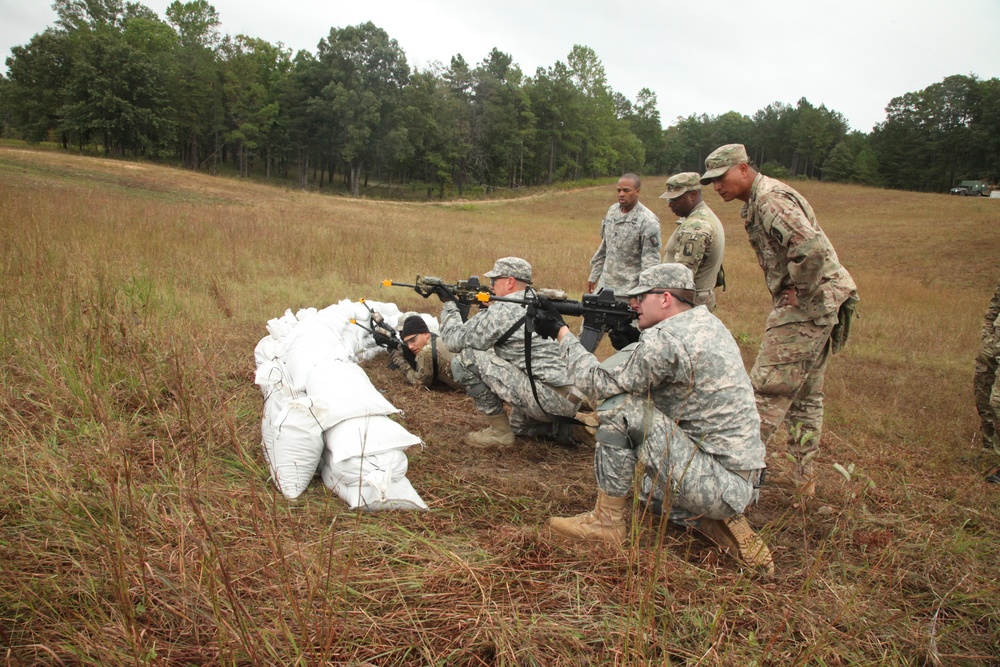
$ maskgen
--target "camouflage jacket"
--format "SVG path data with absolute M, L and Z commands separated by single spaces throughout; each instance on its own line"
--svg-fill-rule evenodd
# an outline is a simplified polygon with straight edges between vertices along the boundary
M 765 467 L 765 448 L 760 436 L 760 423 L 752 386 L 736 342 L 723 323 L 702 305 L 670 317 L 641 333 L 639 342 L 625 361 L 610 369 L 601 366 L 595 357 L 584 349 L 573 334 L 565 335 L 560 344 L 567 358 L 571 379 L 580 390 L 596 401 L 627 392 L 641 396 L 649 396 L 656 407 L 676 423 L 702 450 L 719 458 L 721 464 L 729 470 L 753 470 Z
M 439 339 L 438 334 L 431 334 L 431 338 L 415 358 L 416 367 L 411 369 L 400 349 L 394 350 L 391 356 L 395 364 L 401 371 L 409 383 L 431 387 L 436 380 L 454 388 L 460 388 L 459 384 L 453 378 L 451 366 L 451 362 L 455 355 Z
M 725 232 L 719 219 L 703 200 L 695 206 L 687 217 L 679 219 L 675 230 L 666 243 L 664 253 L 664 262 L 673 262 L 687 265 L 694 274 L 696 289 L 700 291 L 710 290 L 715 288 L 725 249 Z
M 617 202 L 610 207 L 601 224 L 601 243 L 591 260 L 591 270 L 588 281 L 596 283 L 596 288 L 611 287 L 618 296 L 638 284 L 638 275 L 644 269 L 660 263 L 661 237 L 659 218 L 639 201 L 631 211 L 624 215 Z
M 1000 349 L 1000 281 L 998 283 L 991 301 L 983 319 L 981 334 L 981 340 L 990 344 Z
M 454 353 L 459 353 L 468 348 L 479 350 L 492 350 L 498 356 L 526 373 L 524 324 L 523 320 L 502 344 L 497 345 L 497 341 L 525 316 L 526 308 L 516 303 L 502 302 L 492 302 L 486 309 L 481 309 L 464 324 L 455 302 L 448 302 L 442 307 L 440 335 L 446 346 Z M 532 376 L 537 380 L 552 386 L 564 386 L 570 384 L 564 359 L 557 343 L 533 334 L 530 339 Z M 507 295 L 508 298 L 525 298 L 524 290 Z
M 774 301 L 775 309 L 768 321 L 768 327 L 793 322 L 812 321 L 819 325 L 836 322 L 839 307 L 849 296 L 858 294 L 853 279 L 840 263 L 835 250 L 820 227 L 810 205 L 798 192 L 780 181 L 758 174 L 753 181 L 750 197 L 741 212 L 750 241 L 765 276 L 765 281 Z M 781 292 L 795 288 L 799 305 L 795 307 L 786 304 Z

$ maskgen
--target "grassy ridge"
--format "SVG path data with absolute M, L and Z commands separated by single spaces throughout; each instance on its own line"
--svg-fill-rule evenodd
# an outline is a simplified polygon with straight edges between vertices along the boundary
M 591 451 L 569 452 L 522 440 L 508 457 L 484 457 L 460 445 L 463 433 L 483 425 L 467 398 L 406 387 L 376 359 L 366 368 L 429 446 L 411 454 L 409 477 L 433 511 L 425 513 L 354 514 L 317 482 L 298 502 L 288 503 L 269 484 L 259 445 L 260 395 L 253 383 L 253 349 L 268 319 L 297 308 L 365 297 L 437 313 L 439 304 L 377 283 L 429 273 L 452 279 L 483 273 L 499 255 L 517 254 L 533 262 L 537 284 L 580 292 L 598 239 L 598 220 L 613 200 L 612 186 L 532 195 L 519 201 L 396 205 L 303 193 L 144 165 L 0 148 L 1 327 L 0 332 L 0 549 L 5 585 L 0 588 L 0 652 L 6 664 L 746 665 L 999 664 L 999 491 L 979 481 L 993 461 L 980 454 L 971 395 L 971 369 L 980 321 L 1000 269 L 1000 202 L 815 183 L 800 184 L 861 290 L 862 304 L 850 347 L 830 363 L 818 512 L 793 507 L 777 438 L 768 490 L 750 516 L 775 550 L 779 573 L 774 581 L 754 582 L 703 542 L 635 512 L 636 537 L 628 551 L 567 549 L 536 534 L 547 515 L 586 510 L 595 494 Z M 734 205 L 705 195 L 726 225 L 728 291 L 720 295 L 719 315 L 741 343 L 748 365 L 756 351 L 769 301 Z M 649 178 L 642 199 L 670 226 L 671 215 L 660 199 L 662 178 Z M 833 471 L 833 463 L 855 467 L 850 481 Z

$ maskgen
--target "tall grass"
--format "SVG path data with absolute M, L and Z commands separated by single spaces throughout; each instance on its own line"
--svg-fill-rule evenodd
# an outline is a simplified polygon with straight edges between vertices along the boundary
M 0 559 L 0 655 L 5 664 L 740 665 L 999 665 L 1000 609 L 996 572 L 1000 502 L 981 474 L 997 461 L 981 456 L 969 384 L 979 322 L 1000 269 L 1000 202 L 812 183 L 799 184 L 861 288 L 860 318 L 847 351 L 831 360 L 818 502 L 807 508 L 793 504 L 781 442 L 774 443 L 769 485 L 750 516 L 774 550 L 779 574 L 771 581 L 758 581 L 701 541 L 635 509 L 629 548 L 567 548 L 537 533 L 546 516 L 580 512 L 594 502 L 592 451 L 566 451 L 525 439 L 504 457 L 484 456 L 461 445 L 462 434 L 482 424 L 466 397 L 408 387 L 377 358 L 365 368 L 429 446 L 410 455 L 409 477 L 432 509 L 425 513 L 353 514 L 318 482 L 297 502 L 286 502 L 268 481 L 259 443 L 261 398 L 253 382 L 253 349 L 269 319 L 293 309 L 364 297 L 436 313 L 440 305 L 378 282 L 431 273 L 451 280 L 485 272 L 500 255 L 516 254 L 533 262 L 537 284 L 581 292 L 598 239 L 599 220 L 613 198 L 612 185 L 540 193 L 518 200 L 406 205 L 322 196 L 143 165 L 0 148 L 0 378 Z M 734 206 L 705 194 L 726 225 L 728 288 L 718 310 L 752 363 L 768 306 L 767 295 Z M 671 226 L 657 178 L 646 178 L 642 199 Z M 833 470 L 854 465 L 850 480 Z

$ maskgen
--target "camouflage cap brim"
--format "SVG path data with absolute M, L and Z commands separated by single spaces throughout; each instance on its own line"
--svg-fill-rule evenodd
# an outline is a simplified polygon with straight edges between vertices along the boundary
M 638 286 L 634 288 L 625 292 L 623 296 L 629 297 L 633 297 L 641 295 L 651 291 L 655 287 L 647 286 Z
M 679 191 L 669 189 L 659 196 L 660 199 L 672 200 L 692 190 L 684 189 Z
M 700 177 L 700 181 L 702 185 L 708 185 L 715 179 L 725 174 L 733 165 L 729 165 L 710 170 Z

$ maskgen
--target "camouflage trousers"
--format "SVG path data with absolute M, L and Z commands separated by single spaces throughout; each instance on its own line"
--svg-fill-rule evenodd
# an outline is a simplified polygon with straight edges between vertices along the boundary
M 714 289 L 709 290 L 701 290 L 696 292 L 695 305 L 705 305 L 711 313 L 716 309 L 717 304 Z
M 689 517 L 702 516 L 714 519 L 722 519 L 741 513 L 756 493 L 753 485 L 760 472 L 751 472 L 748 479 L 723 467 L 717 458 L 705 452 L 669 417 L 655 407 L 651 400 L 631 394 L 623 394 L 604 401 L 598 408 L 599 427 L 596 435 L 595 474 L 599 488 L 610 496 L 621 497 L 628 495 L 632 487 L 637 463 L 646 471 L 639 489 L 645 494 L 642 500 L 646 504 L 672 508 L 671 515 L 679 508 Z
M 998 376 L 998 359 L 1000 359 L 1000 341 L 992 341 L 987 339 L 983 341 L 975 361 L 974 392 L 977 411 L 981 420 L 981 428 L 984 447 L 1000 453 L 1000 385 L 1000 376 Z
M 512 430 L 519 435 L 533 437 L 557 437 L 558 425 L 552 423 L 551 415 L 574 416 L 578 408 L 575 404 L 548 385 L 536 380 L 536 387 L 541 405 L 535 400 L 528 375 L 520 369 L 492 352 L 467 348 L 453 358 L 452 371 L 455 381 L 462 385 L 472 399 L 477 410 L 486 415 L 497 415 L 504 411 L 504 403 L 511 405 L 510 423 Z
M 797 322 L 773 327 L 765 331 L 758 355 L 749 375 L 754 389 L 757 408 L 761 421 L 761 439 L 766 445 L 784 420 L 789 426 L 801 425 L 798 437 L 790 433 L 787 450 L 800 461 L 809 454 L 818 451 L 823 421 L 823 391 L 825 372 L 829 354 L 829 343 L 834 324 L 818 325 L 811 322 Z

